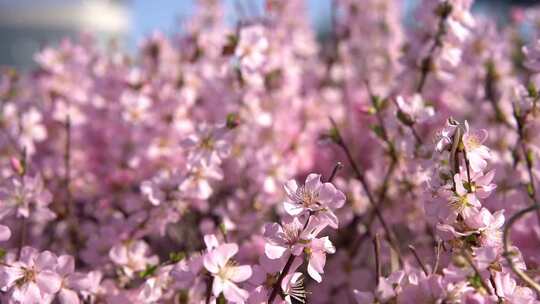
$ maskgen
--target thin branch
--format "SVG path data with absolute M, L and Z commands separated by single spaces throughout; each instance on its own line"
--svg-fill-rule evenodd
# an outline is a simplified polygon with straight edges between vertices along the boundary
M 472 191 L 472 184 L 470 170 L 470 163 L 468 158 L 467 155 L 466 149 L 463 149 L 462 151 L 465 162 L 466 168 L 467 179 L 469 187 L 468 188 L 467 190 L 470 194 Z
M 66 211 L 69 219 L 73 215 L 72 201 L 72 196 L 70 188 L 71 178 L 71 164 L 70 166 L 71 160 L 71 119 L 69 115 L 66 117 L 65 130 L 66 134 L 65 151 L 64 157 L 65 175 L 65 180 L 66 202 Z
M 334 138 L 333 139 L 336 144 L 342 148 L 345 153 L 349 163 L 354 172 L 356 177 L 360 182 L 368 198 L 368 200 L 372 207 L 377 217 L 386 233 L 386 237 L 393 250 L 397 253 L 401 265 L 403 262 L 399 248 L 399 246 L 395 240 L 393 232 L 390 228 L 383 216 L 382 212 L 379 208 L 378 204 L 375 200 L 369 185 L 363 173 L 359 168 L 354 159 L 346 143 L 344 142 L 338 127 L 335 121 L 331 117 L 330 120 L 333 126 Z
M 536 291 L 539 296 L 540 294 L 540 284 L 536 282 L 529 276 L 523 271 L 517 267 L 512 258 L 513 254 L 510 250 L 509 237 L 509 233 L 512 226 L 522 217 L 528 213 L 539 209 L 540 207 L 536 204 L 518 212 L 511 217 L 506 224 L 503 234 L 504 253 L 503 254 L 510 266 L 513 272 L 520 278 Z
M 474 263 L 469 253 L 464 250 L 462 250 L 462 253 L 464 257 L 467 262 L 473 269 L 475 273 L 478 277 L 483 288 L 491 295 L 493 295 L 493 292 L 489 286 L 484 280 L 481 275 L 479 270 Z
M 380 279 L 382 276 L 381 254 L 381 252 L 380 238 L 379 234 L 375 234 L 375 235 L 372 240 L 373 242 L 375 259 L 376 273 L 376 281 L 377 287 L 380 283 Z
M 516 145 L 520 147 L 522 151 L 523 157 L 525 158 L 525 162 L 529 179 L 529 182 L 527 186 L 527 193 L 533 204 L 537 206 L 536 211 L 538 222 L 540 225 L 540 202 L 536 200 L 536 191 L 534 175 L 533 170 L 533 160 L 526 145 L 525 136 L 525 122 L 527 114 L 523 116 L 519 115 L 519 110 L 514 103 L 513 108 L 514 117 L 516 121 L 517 125 L 517 133 L 518 137 Z
M 426 276 L 429 276 L 429 272 L 426 266 L 421 259 L 418 254 L 414 246 L 413 245 L 409 245 L 408 247 L 409 249 L 413 254 L 417 262 L 421 267 L 423 271 Z
M 22 217 L 20 220 L 20 230 L 18 249 L 17 254 L 17 258 L 20 258 L 22 252 L 22 248 L 24 247 L 26 243 L 27 233 L 27 221 L 26 217 Z M 28 154 L 25 146 L 23 149 L 21 158 L 20 163 L 22 167 L 22 171 L 20 172 L 19 172 L 21 180 L 22 187 L 24 188 L 25 186 L 25 176 L 28 170 Z
M 492 108 L 495 113 L 495 117 L 497 121 L 502 123 L 509 128 L 513 130 L 513 126 L 509 122 L 504 113 L 499 106 L 499 98 L 497 98 L 496 90 L 495 86 L 497 81 L 497 75 L 496 71 L 495 64 L 491 57 L 486 63 L 486 75 L 484 87 L 484 93 L 485 97 L 490 103 Z
M 446 32 L 446 27 L 445 23 L 450 14 L 452 9 L 451 5 L 448 1 L 444 1 L 446 2 L 441 3 L 441 14 L 438 26 L 437 32 L 436 32 L 433 44 L 429 50 L 427 56 L 422 60 L 421 65 L 421 72 L 420 79 L 417 86 L 416 91 L 418 93 L 422 93 L 425 84 L 428 76 L 432 69 L 433 56 L 437 48 L 442 45 L 442 39 Z
M 404 123 L 402 120 L 402 123 L 410 129 L 416 141 L 416 146 L 418 147 L 422 145 L 424 143 L 423 142 L 420 136 L 416 130 L 414 126 L 417 123 L 413 120 L 415 119 L 409 119 L 411 120 L 406 122 L 408 123 Z M 398 113 L 405 113 L 401 108 L 399 104 L 396 100 L 397 99 L 392 98 L 392 101 L 398 110 Z M 402 115 L 400 114 L 399 114 L 397 115 Z
M 327 181 L 327 182 L 331 183 L 339 170 L 343 168 L 343 164 L 341 162 L 337 162 L 332 171 L 330 176 Z
M 436 274 L 437 273 L 440 262 L 440 258 L 442 246 L 442 241 L 440 240 L 437 241 L 436 254 L 435 263 L 433 267 L 432 274 Z
M 207 287 L 205 303 L 208 304 L 212 303 L 211 302 L 211 299 L 213 287 L 214 278 L 213 276 L 209 276 L 208 280 L 208 284 Z

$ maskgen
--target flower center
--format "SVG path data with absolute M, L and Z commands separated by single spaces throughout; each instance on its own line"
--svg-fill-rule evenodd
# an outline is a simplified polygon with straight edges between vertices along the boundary
M 473 150 L 476 149 L 481 146 L 481 144 L 478 138 L 474 136 L 471 136 L 467 138 L 466 145 L 469 150 Z
M 285 225 L 283 228 L 285 236 L 284 238 L 289 245 L 293 245 L 298 241 L 300 233 L 300 231 L 294 227 L 288 226 L 290 225 Z
M 316 194 L 310 192 L 306 190 L 304 186 L 301 187 L 297 189 L 297 202 L 307 208 L 312 207 L 314 206 L 312 205 L 318 205 L 317 197 Z
M 21 286 L 29 282 L 31 282 L 35 281 L 37 274 L 37 272 L 32 268 L 22 268 L 23 272 L 23 276 L 19 279 L 16 281 L 16 285 Z
M 453 209 L 460 213 L 467 207 L 471 205 L 470 204 L 467 195 L 463 195 L 465 196 L 458 196 L 454 197 L 451 203 L 450 203 Z
M 200 146 L 203 149 L 209 150 L 213 150 L 214 144 L 214 143 L 211 137 L 209 136 L 201 139 Z
M 236 267 L 237 263 L 233 261 L 228 261 L 219 271 L 217 275 L 222 279 L 224 280 L 228 280 L 233 276 L 235 269 L 235 265 Z

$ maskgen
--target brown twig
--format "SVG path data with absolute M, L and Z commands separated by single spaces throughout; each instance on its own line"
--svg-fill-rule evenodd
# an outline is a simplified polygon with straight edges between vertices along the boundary
M 380 279 L 382 276 L 381 253 L 380 236 L 376 233 L 372 240 L 373 242 L 374 251 L 375 259 L 375 263 L 376 269 L 375 267 L 376 275 L 376 281 L 377 287 L 380 283 Z
M 331 117 L 330 120 L 333 126 L 333 139 L 336 144 L 341 147 L 344 152 L 351 167 L 356 177 L 360 182 L 368 198 L 368 200 L 382 226 L 386 233 L 386 237 L 393 250 L 397 253 L 401 265 L 403 262 L 399 247 L 399 246 L 395 240 L 393 232 L 390 228 L 385 219 L 377 203 L 374 198 L 370 187 L 363 173 L 359 168 L 354 159 L 346 143 L 344 142 L 338 127 L 335 121 Z
M 341 162 L 337 162 L 332 171 L 330 176 L 327 181 L 327 182 L 331 183 L 339 170 L 343 168 L 343 164 Z
M 536 211 L 537 218 L 540 225 L 540 202 L 536 200 L 536 189 L 534 176 L 533 169 L 533 160 L 526 145 L 525 136 L 525 122 L 527 114 L 523 115 L 525 116 L 520 115 L 520 110 L 513 103 L 513 109 L 514 117 L 516 121 L 517 125 L 517 133 L 518 137 L 516 145 L 520 147 L 522 151 L 523 157 L 525 158 L 525 162 L 529 179 L 529 182 L 527 186 L 527 193 L 533 204 L 537 206 Z
M 426 266 L 421 259 L 418 254 L 414 246 L 413 245 L 409 245 L 408 247 L 409 249 L 413 254 L 417 262 L 421 267 L 423 271 L 426 276 L 429 276 L 429 272 Z
M 442 246 L 442 241 L 440 240 L 437 241 L 436 254 L 435 263 L 433 267 L 432 274 L 436 274 L 437 273 L 440 262 L 440 257 Z
M 469 253 L 464 250 L 462 250 L 462 253 L 464 257 L 467 262 L 473 269 L 475 273 L 478 277 L 483 288 L 491 295 L 493 295 L 493 293 L 491 289 L 487 283 L 484 280 L 481 275 L 479 270 L 474 263 Z
M 503 254 L 511 268 L 514 273 L 528 285 L 536 291 L 539 296 L 540 294 L 540 285 L 536 282 L 529 276 L 525 272 L 518 268 L 512 259 L 513 254 L 510 250 L 509 237 L 509 232 L 512 226 L 522 217 L 528 213 L 539 209 L 540 207 L 536 204 L 518 212 L 511 217 L 509 219 L 504 228 L 503 235 L 504 252 Z
M 428 76 L 432 69 L 433 56 L 436 49 L 442 45 L 442 39 L 446 32 L 446 28 L 445 23 L 450 14 L 452 9 L 451 5 L 448 1 L 444 1 L 446 2 L 441 3 L 441 13 L 437 31 L 435 35 L 434 42 L 428 52 L 428 55 L 422 60 L 421 65 L 421 73 L 419 82 L 416 89 L 416 93 L 422 93 L 425 84 Z

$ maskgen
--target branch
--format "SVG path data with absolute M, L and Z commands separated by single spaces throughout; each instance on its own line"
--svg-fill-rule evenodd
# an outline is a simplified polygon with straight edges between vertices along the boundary
M 446 32 L 446 28 L 445 24 L 446 20 L 449 16 L 452 10 L 451 4 L 447 1 L 440 4 L 440 18 L 437 31 L 435 35 L 434 42 L 429 51 L 427 56 L 422 60 L 421 65 L 421 73 L 419 82 L 415 92 L 422 93 L 428 74 L 432 71 L 431 67 L 435 50 L 442 45 L 442 39 Z
M 522 217 L 526 214 L 535 210 L 540 209 L 540 207 L 536 204 L 520 211 L 513 215 L 508 221 L 504 229 L 503 236 L 504 250 L 503 254 L 510 266 L 513 272 L 520 278 L 525 282 L 539 294 L 540 294 L 540 285 L 524 272 L 516 266 L 512 258 L 513 253 L 510 251 L 509 236 L 509 232 L 512 226 Z
M 381 254 L 380 242 L 380 238 L 379 234 L 375 234 L 373 238 L 374 252 L 375 256 L 376 274 L 376 281 L 377 287 L 380 283 L 380 279 L 382 276 Z
M 338 127 L 335 121 L 331 117 L 330 120 L 333 126 L 332 138 L 335 143 L 342 148 L 345 153 L 349 163 L 354 172 L 356 177 L 360 182 L 364 191 L 368 198 L 368 200 L 381 224 L 386 233 L 386 237 L 393 250 L 397 253 L 401 265 L 403 265 L 403 260 L 400 251 L 399 246 L 395 240 L 393 231 L 392 231 L 384 218 L 382 213 L 377 203 L 374 198 L 368 183 L 363 173 L 359 168 L 354 159 L 346 143 L 344 142 Z
M 408 247 L 409 249 L 413 254 L 417 262 L 421 267 L 423 271 L 426 276 L 429 276 L 429 272 L 426 266 L 421 259 L 418 254 L 414 246 L 413 245 L 409 245 Z

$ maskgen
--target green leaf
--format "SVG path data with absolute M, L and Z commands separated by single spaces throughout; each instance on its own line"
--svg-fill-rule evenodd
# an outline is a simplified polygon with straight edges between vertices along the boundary
M 338 129 L 334 127 L 333 127 L 331 128 L 330 129 L 328 135 L 331 140 L 335 143 L 339 144 L 341 141 L 341 139 L 340 134 Z
M 226 304 L 227 302 L 222 292 L 217 299 L 217 304 Z
M 378 125 L 371 125 L 371 129 L 375 134 L 377 136 L 382 139 L 383 137 L 383 129 Z
M 186 254 L 183 252 L 171 252 L 169 255 L 169 260 L 174 263 L 176 263 L 186 258 Z
M 527 163 L 531 165 L 534 164 L 534 154 L 532 150 L 530 149 L 527 150 L 527 156 L 526 154 L 527 159 Z
M 143 279 L 144 279 L 148 277 L 153 275 L 157 269 L 158 267 L 158 265 L 147 265 L 146 269 L 143 271 L 139 272 L 139 277 Z
M 527 186 L 527 192 L 530 197 L 534 197 L 534 189 L 532 183 L 528 183 Z
M 233 129 L 237 127 L 240 123 L 240 120 L 238 114 L 234 113 L 229 113 L 226 118 L 226 127 L 229 129 Z
M 479 275 L 475 274 L 474 276 L 469 278 L 469 283 L 476 289 L 484 288 L 483 287 L 482 283 L 482 279 Z
M 536 87 L 534 83 L 530 82 L 527 87 L 528 92 L 529 96 L 529 97 L 536 98 L 537 98 L 539 93 L 537 88 Z
M 225 223 L 221 222 L 219 225 L 219 228 L 222 234 L 225 236 L 227 235 L 227 229 Z

